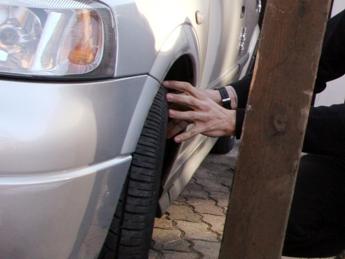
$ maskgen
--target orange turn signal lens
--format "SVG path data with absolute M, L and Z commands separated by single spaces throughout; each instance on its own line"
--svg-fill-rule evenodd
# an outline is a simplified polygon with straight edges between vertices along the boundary
M 99 18 L 95 12 L 88 10 L 83 10 L 78 13 L 76 30 L 73 31 L 77 34 L 72 36 L 75 37 L 75 44 L 73 48 L 70 52 L 68 56 L 69 61 L 73 64 L 80 65 L 87 65 L 92 64 L 95 60 L 97 56 L 99 48 L 99 43 L 101 31 L 101 22 Z
M 85 65 L 92 64 L 95 60 L 97 52 L 96 50 L 95 50 L 87 44 L 83 43 L 79 43 L 72 51 L 69 55 L 69 60 L 72 64 L 81 65 Z

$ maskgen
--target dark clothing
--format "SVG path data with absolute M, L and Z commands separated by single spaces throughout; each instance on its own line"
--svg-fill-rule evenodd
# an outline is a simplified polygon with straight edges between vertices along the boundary
M 290 213 L 283 252 L 284 255 L 294 257 L 330 257 L 338 254 L 345 249 L 345 164 L 345 160 L 328 156 L 308 154 L 301 158 L 298 177 L 296 184 L 294 196 Z
M 326 107 L 319 107 L 311 108 L 305 139 L 304 147 L 303 151 L 309 153 L 340 156 L 345 157 L 345 104 Z M 326 82 L 338 78 L 345 74 L 345 10 L 331 19 L 328 24 L 321 56 L 317 78 L 314 91 L 316 93 L 321 92 L 326 86 Z M 232 84 L 237 92 L 238 98 L 238 105 L 236 123 L 236 135 L 239 139 L 241 135 L 243 120 L 249 91 L 251 76 L 250 74 L 240 81 Z
M 308 257 L 334 256 L 345 249 L 345 103 L 328 107 L 311 107 L 304 143 L 303 151 L 307 153 L 301 160 L 286 236 L 284 248 L 284 254 L 289 256 Z M 345 74 L 345 10 L 329 21 L 326 33 L 314 93 L 320 93 L 326 86 L 326 82 L 337 78 Z M 240 138 L 245 108 L 251 80 L 250 75 L 242 80 L 233 84 L 238 96 L 238 106 L 236 122 L 236 136 Z

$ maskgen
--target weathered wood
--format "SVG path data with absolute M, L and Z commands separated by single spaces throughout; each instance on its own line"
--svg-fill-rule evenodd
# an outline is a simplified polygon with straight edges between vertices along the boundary
M 220 259 L 280 259 L 289 211 L 292 198 L 302 144 L 316 75 L 323 37 L 331 5 L 331 0 L 268 0 L 266 10 L 262 35 L 254 77 L 252 84 L 239 158 L 235 175 L 234 184 L 229 204 L 229 211 L 227 217 L 220 255 Z

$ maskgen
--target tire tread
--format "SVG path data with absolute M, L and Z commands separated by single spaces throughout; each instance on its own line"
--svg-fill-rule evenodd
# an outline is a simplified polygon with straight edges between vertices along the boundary
M 114 218 L 99 259 L 104 259 L 113 258 L 124 259 L 129 258 L 133 259 L 137 258 L 140 259 L 147 258 L 151 240 L 148 236 L 151 237 L 155 212 L 157 205 L 161 177 L 160 173 L 162 165 L 164 149 L 167 117 L 167 105 L 165 99 L 165 90 L 160 88 L 152 105 L 138 142 L 136 150 L 133 154 L 132 164 L 129 173 L 126 184 L 122 193 Z

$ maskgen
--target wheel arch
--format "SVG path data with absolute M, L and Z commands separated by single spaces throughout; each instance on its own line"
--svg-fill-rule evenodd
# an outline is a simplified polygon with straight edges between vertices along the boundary
M 138 101 L 135 113 L 131 121 L 121 152 L 123 154 L 129 154 L 134 152 L 136 146 L 142 129 L 152 103 L 159 88 L 164 80 L 176 80 L 187 81 L 194 84 L 198 79 L 199 73 L 198 73 L 200 64 L 198 46 L 196 36 L 191 26 L 187 24 L 183 24 L 175 29 L 170 35 L 161 48 L 149 72 L 150 78 L 154 78 L 156 80 L 149 80 L 143 87 L 141 95 Z
M 160 81 L 168 79 L 175 79 L 184 80 L 193 83 L 197 82 L 199 75 L 200 60 L 199 53 L 199 49 L 197 37 L 192 26 L 188 24 L 183 24 L 175 29 L 170 35 L 162 46 L 154 62 L 149 74 Z M 181 68 L 186 66 L 190 66 L 190 74 L 193 73 L 193 81 L 187 80 L 181 72 L 178 78 L 173 78 L 171 74 L 171 70 L 177 67 Z M 178 77 L 176 73 L 174 77 Z

